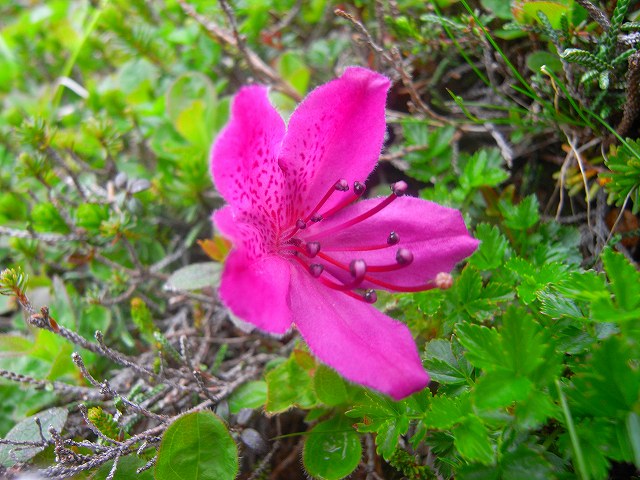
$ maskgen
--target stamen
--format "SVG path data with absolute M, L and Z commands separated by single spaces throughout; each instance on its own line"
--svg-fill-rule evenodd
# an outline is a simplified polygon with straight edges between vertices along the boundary
M 411 264 L 414 258 L 412 252 L 408 249 L 404 248 L 400 248 L 396 253 L 396 263 L 388 265 L 368 265 L 366 269 L 370 272 L 389 272 L 401 269 Z
M 306 251 L 309 257 L 312 258 L 316 256 L 319 252 L 321 247 L 320 243 L 316 241 L 312 241 L 314 242 L 307 242 L 305 246 Z
M 435 281 L 435 285 L 439 288 L 444 290 L 450 288 L 453 284 L 453 278 L 450 273 L 445 272 L 441 272 L 436 275 Z
M 379 212 L 391 203 L 403 193 L 402 188 L 398 188 L 399 195 L 394 192 L 384 199 L 384 200 L 374 207 L 358 216 L 339 225 L 324 231 L 320 232 L 320 236 L 327 236 L 343 230 L 363 221 Z M 404 182 L 397 182 L 394 186 L 400 183 L 402 183 L 406 186 Z
M 376 302 L 377 300 L 377 295 L 374 289 L 367 289 L 363 296 L 363 300 L 368 303 L 372 304 Z
M 322 207 L 335 191 L 348 191 L 348 182 L 344 179 L 340 179 L 332 186 L 322 198 L 316 206 L 308 215 L 305 220 L 306 221 L 311 220 L 321 207 Z
M 352 196 L 344 200 L 329 210 L 322 214 L 323 219 L 328 217 L 341 210 L 359 198 L 363 194 L 366 189 L 363 183 L 355 181 L 354 184 L 354 192 Z
M 396 260 L 399 265 L 406 266 L 412 263 L 414 257 L 413 256 L 412 252 L 408 249 L 404 248 L 399 248 L 396 254 Z
M 367 270 L 367 266 L 364 260 L 360 259 L 352 261 L 349 266 L 349 270 L 354 278 L 352 285 L 353 286 L 360 284 L 364 278 Z
M 401 196 L 405 194 L 408 188 L 408 186 L 406 182 L 402 181 L 399 181 L 391 185 L 391 189 L 393 193 L 397 196 Z
M 306 222 L 302 219 L 298 219 L 296 222 L 296 227 L 298 230 L 302 230 L 306 228 Z
M 341 246 L 337 245 L 333 247 L 325 247 L 322 249 L 326 252 L 331 251 L 340 251 L 344 252 L 353 251 L 367 251 L 378 250 L 387 248 L 396 244 L 400 241 L 398 234 L 392 231 L 384 244 L 373 245 L 365 246 Z
M 323 215 L 318 214 L 314 214 L 310 219 L 313 223 L 317 223 L 323 220 Z
M 311 275 L 315 278 L 318 278 L 322 273 L 324 269 L 324 266 L 320 264 L 310 264 L 309 267 L 309 271 Z

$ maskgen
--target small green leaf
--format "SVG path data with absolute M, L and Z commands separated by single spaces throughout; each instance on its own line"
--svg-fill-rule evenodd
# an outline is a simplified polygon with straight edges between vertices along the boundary
M 48 431 L 48 427 L 52 426 L 56 431 L 60 432 L 66 423 L 68 412 L 67 408 L 51 408 L 23 420 L 14 426 L 6 435 L 5 439 L 14 441 L 37 442 L 41 442 L 40 432 L 39 428 L 35 421 L 35 417 L 39 418 L 42 428 L 42 432 L 46 440 L 51 440 L 51 435 Z M 44 449 L 46 447 L 17 447 L 14 445 L 4 444 L 0 444 L 0 464 L 4 467 L 10 467 L 19 462 L 26 462 Z
M 604 266 L 611 283 L 611 288 L 615 296 L 615 300 L 619 307 L 627 312 L 637 310 L 640 305 L 640 273 L 622 254 L 617 253 L 610 249 L 606 249 L 602 254 Z
M 253 381 L 241 385 L 229 398 L 229 411 L 233 414 L 237 414 L 242 409 L 248 408 L 251 409 L 259 408 L 265 404 L 267 399 L 267 383 L 264 381 Z
M 31 212 L 31 218 L 34 228 L 38 232 L 46 232 L 69 233 L 70 229 L 69 228 L 55 206 L 52 203 L 44 202 L 35 205 Z
M 443 339 L 436 339 L 431 341 L 426 345 L 423 359 L 423 363 L 430 375 L 431 379 L 445 385 L 455 385 L 466 384 L 470 379 L 473 368 L 464 357 L 455 355 L 453 351 L 451 342 Z
M 75 213 L 75 221 L 78 226 L 94 232 L 98 232 L 103 221 L 109 220 L 109 207 L 106 205 L 85 203 L 78 206 Z
M 353 429 L 350 420 L 342 415 L 338 415 L 317 425 L 309 431 L 304 445 L 303 460 L 305 468 L 309 474 L 316 478 L 324 480 L 338 480 L 350 475 L 357 467 L 363 454 L 359 436 Z
M 531 381 L 525 377 L 515 377 L 509 372 L 491 372 L 481 377 L 476 384 L 474 390 L 473 394 L 477 408 L 484 410 L 490 410 L 509 406 L 515 402 L 518 402 L 526 399 L 533 386 Z
M 314 388 L 319 400 L 327 406 L 333 406 L 341 404 L 347 401 L 348 397 L 347 385 L 340 375 L 336 373 L 333 369 L 323 365 L 319 365 L 314 376 Z
M 519 204 L 514 205 L 505 200 L 501 200 L 498 205 L 500 211 L 504 217 L 506 226 L 514 230 L 526 230 L 534 226 L 539 220 L 539 204 L 537 199 L 534 195 L 530 195 L 522 200 Z
M 492 226 L 486 223 L 482 223 L 477 225 L 474 236 L 480 241 L 480 245 L 468 262 L 482 270 L 491 270 L 496 268 L 504 263 L 504 258 L 508 248 L 508 242 L 505 237 L 496 226 Z
M 176 290 L 187 290 L 185 291 L 198 290 L 207 287 L 214 287 L 219 285 L 222 268 L 222 264 L 215 262 L 205 262 L 201 263 L 197 263 L 186 266 L 172 273 L 165 284 L 165 289 Z
M 165 480 L 233 480 L 238 473 L 239 467 L 237 447 L 223 422 L 213 413 L 208 411 L 190 413 L 179 418 L 169 426 L 163 436 L 158 455 L 153 477 Z
M 494 453 L 487 429 L 479 419 L 475 417 L 469 417 L 462 423 L 453 428 L 454 442 L 457 449 L 464 458 L 470 461 L 477 461 L 484 464 L 491 464 L 494 458 Z
M 292 356 L 272 370 L 266 375 L 267 389 L 267 400 L 265 408 L 268 413 L 279 413 L 295 406 L 303 408 L 310 408 L 316 405 L 318 400 L 313 389 L 313 379 L 310 375 L 309 371 L 302 367 L 292 353 Z

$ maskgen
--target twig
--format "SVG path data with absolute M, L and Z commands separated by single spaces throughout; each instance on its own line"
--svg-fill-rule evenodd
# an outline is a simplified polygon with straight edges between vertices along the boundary
M 600 26 L 606 31 L 608 31 L 611 25 L 609 20 L 605 13 L 588 0 L 577 0 L 577 3 L 581 5 Z
M 300 101 L 302 97 L 290 84 L 283 79 L 254 52 L 247 47 L 245 49 L 247 62 L 256 74 L 270 81 L 274 89 L 288 96 L 296 101 Z M 207 33 L 216 41 L 222 44 L 239 50 L 237 42 L 233 35 L 222 29 L 214 23 L 209 21 L 203 16 L 197 13 L 193 6 L 192 6 L 184 0 L 178 0 L 182 10 L 204 28 Z
M 33 239 L 52 244 L 76 241 L 82 241 L 86 239 L 85 235 L 75 234 L 39 233 L 27 230 L 23 230 L 15 229 L 3 226 L 0 226 L 0 235 L 6 235 L 14 238 Z

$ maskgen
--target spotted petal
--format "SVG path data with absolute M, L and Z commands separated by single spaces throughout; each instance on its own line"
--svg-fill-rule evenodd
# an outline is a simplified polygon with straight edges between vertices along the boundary
M 309 94 L 291 116 L 279 163 L 291 188 L 291 204 L 295 211 L 287 212 L 293 219 L 302 217 L 311 210 L 338 179 L 345 178 L 351 186 L 354 181 L 364 181 L 375 167 L 383 143 L 385 128 L 385 102 L 390 83 L 389 79 L 368 69 L 353 67 L 346 69 L 341 77 L 319 87 Z M 339 200 L 340 195 L 326 203 L 326 208 L 330 208 Z
M 212 149 L 211 162 L 212 172 L 217 189 L 227 202 L 237 211 L 249 212 L 261 223 L 269 225 L 273 230 L 280 225 L 286 185 L 277 160 L 285 130 L 284 122 L 278 113 L 268 100 L 266 87 L 258 86 L 243 87 L 235 97 L 231 109 L 231 119 L 216 141 Z

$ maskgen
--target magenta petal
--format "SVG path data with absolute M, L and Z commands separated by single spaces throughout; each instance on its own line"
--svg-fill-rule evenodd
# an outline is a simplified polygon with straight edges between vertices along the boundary
M 328 289 L 300 269 L 294 268 L 292 272 L 292 282 L 297 287 L 291 291 L 291 304 L 292 318 L 313 353 L 324 363 L 334 368 L 347 379 L 387 394 L 398 400 L 424 388 L 430 380 L 423 367 L 414 341 L 408 328 L 403 324 L 383 314 L 370 305 L 352 298 L 341 292 Z
M 266 87 L 258 86 L 243 87 L 235 97 L 231 109 L 231 119 L 216 141 L 212 149 L 211 162 L 212 172 L 217 189 L 227 202 L 238 211 L 249 211 L 267 221 L 279 225 L 286 185 L 277 161 L 281 143 L 285 133 L 284 123 L 280 116 L 268 100 Z
M 473 253 L 480 242 L 469 235 L 460 211 L 416 198 L 407 196 L 398 198 L 385 208 L 371 217 L 357 224 L 325 236 L 320 232 L 327 231 L 349 219 L 358 216 L 384 200 L 379 198 L 357 202 L 324 221 L 316 227 L 320 233 L 313 235 L 310 229 L 305 240 L 318 240 L 322 245 L 321 249 L 347 265 L 356 256 L 366 261 L 367 265 L 394 265 L 396 252 L 400 248 L 409 249 L 413 254 L 413 261 L 410 265 L 394 271 L 385 273 L 376 273 L 375 277 L 395 285 L 414 286 L 424 284 L 441 272 L 450 272 L 456 264 Z M 345 251 L 344 249 L 383 244 L 392 230 L 399 236 L 399 243 L 383 249 L 368 251 Z M 363 285 L 367 287 L 380 288 L 374 285 Z
M 235 315 L 265 331 L 276 334 L 283 334 L 291 327 L 291 314 L 287 301 L 290 283 L 290 264 L 278 256 L 267 256 L 254 260 L 248 259 L 243 250 L 233 250 L 226 260 L 219 290 L 220 297 L 224 303 Z
M 288 181 L 293 188 L 291 202 L 298 210 L 289 214 L 300 218 L 312 209 L 337 180 L 346 179 L 351 187 L 354 181 L 364 181 L 373 169 L 380 154 L 385 132 L 385 103 L 390 81 L 385 77 L 368 69 L 354 67 L 346 69 L 341 77 L 319 87 L 309 94 L 292 115 L 280 158 L 280 165 Z M 337 195 L 325 205 L 330 208 L 343 196 Z

